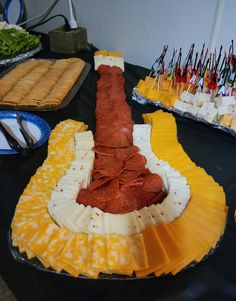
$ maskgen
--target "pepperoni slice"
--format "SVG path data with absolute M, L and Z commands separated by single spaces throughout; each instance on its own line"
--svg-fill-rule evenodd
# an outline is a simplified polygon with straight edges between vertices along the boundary
M 150 200 L 152 200 L 155 196 L 155 194 L 151 192 L 147 192 L 142 190 L 143 189 L 138 189 L 140 190 L 136 190 L 135 189 L 134 194 L 136 198 L 137 206 L 137 210 L 138 210 L 146 206 L 149 206 Z
M 103 202 L 104 201 L 106 202 L 116 198 L 117 195 L 119 190 L 119 183 L 117 179 L 113 179 L 105 184 L 105 185 L 96 189 L 91 192 L 92 196 L 99 201 Z
M 103 146 L 95 146 L 93 149 L 94 152 L 99 155 L 108 156 L 114 156 L 115 150 L 112 148 L 107 147 Z
M 127 160 L 125 166 L 125 170 L 141 170 L 145 168 L 146 162 L 146 158 L 140 154 L 138 153 L 135 154 Z
M 159 175 L 155 174 L 149 172 L 144 178 L 144 184 L 142 190 L 143 188 L 143 191 L 151 192 L 156 193 L 162 191 L 163 183 L 161 177 Z
M 122 172 L 119 176 L 119 180 L 121 184 L 126 184 L 130 182 L 128 181 L 131 181 L 137 178 L 142 177 L 145 175 L 146 171 L 145 169 L 143 170 L 139 170 L 131 171 L 123 170 Z
M 114 153 L 116 157 L 123 160 L 127 160 L 135 154 L 138 153 L 139 149 L 137 146 L 128 146 L 130 147 L 120 148 L 115 149 Z
M 160 203 L 164 200 L 167 195 L 167 193 L 163 191 L 160 192 L 154 195 L 154 197 L 148 201 L 146 206 L 151 206 L 149 205 Z
M 117 195 L 116 199 L 107 206 L 107 212 L 114 213 L 114 214 L 121 213 L 127 213 L 132 211 L 136 209 L 137 206 L 135 197 L 134 197 L 132 188 L 122 186 Z
M 89 187 L 89 189 L 91 192 L 96 189 L 104 187 L 110 180 L 110 178 L 101 176 L 98 178 L 97 178 L 93 181 L 92 182 Z

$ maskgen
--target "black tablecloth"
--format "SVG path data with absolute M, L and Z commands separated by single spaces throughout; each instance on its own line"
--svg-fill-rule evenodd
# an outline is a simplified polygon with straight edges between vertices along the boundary
M 206 260 L 191 268 L 176 275 L 143 280 L 89 280 L 72 278 L 40 271 L 21 263 L 15 262 L 10 253 L 7 242 L 7 235 L 18 199 L 29 180 L 36 170 L 43 162 L 47 155 L 47 143 L 34 151 L 29 157 L 25 158 L 14 156 L 0 156 L 0 273 L 19 301 L 46 300 L 96 300 L 159 300 L 163 301 L 182 300 L 236 300 L 236 226 L 233 216 L 236 205 L 236 183 L 235 179 L 236 161 L 236 139 L 222 132 L 183 118 L 176 116 L 178 129 L 178 137 L 184 148 L 193 161 L 206 170 L 219 183 L 223 186 L 227 196 L 227 203 L 229 207 L 229 215 L 225 233 L 223 239 L 213 255 Z M 88 124 L 91 130 L 95 131 L 95 105 L 96 83 L 98 76 L 92 68 L 82 87 L 69 105 L 61 110 L 50 112 L 35 112 L 35 114 L 43 118 L 54 128 L 59 121 L 69 118 L 82 121 Z M 127 100 L 132 108 L 133 119 L 137 123 L 142 123 L 142 112 L 155 112 L 156 108 L 149 105 L 143 106 L 131 100 L 132 89 L 140 78 L 144 78 L 147 73 L 146 69 L 126 63 L 125 73 Z M 47 42 L 43 41 L 44 50 L 35 57 L 54 58 L 69 57 L 65 55 L 50 53 Z M 92 51 L 76 55 L 93 65 L 93 58 Z

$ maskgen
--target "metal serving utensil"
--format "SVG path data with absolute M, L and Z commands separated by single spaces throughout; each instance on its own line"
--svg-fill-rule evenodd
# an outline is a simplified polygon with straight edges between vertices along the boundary
M 23 125 L 23 121 L 22 117 L 19 112 L 16 112 L 16 119 L 19 126 L 20 131 L 26 143 L 27 147 L 27 149 L 31 149 L 33 147 L 34 143 L 32 138 L 26 130 Z
M 6 139 L 10 147 L 19 153 L 21 153 L 24 149 L 14 137 L 8 132 L 0 120 L 0 129 L 2 133 Z

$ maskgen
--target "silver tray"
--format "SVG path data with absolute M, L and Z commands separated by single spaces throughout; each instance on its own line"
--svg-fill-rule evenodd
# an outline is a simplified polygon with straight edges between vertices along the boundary
M 86 63 L 84 68 L 79 77 L 71 89 L 65 97 L 63 101 L 57 106 L 53 107 L 48 106 L 42 107 L 36 107 L 28 106 L 30 107 L 25 106 L 21 107 L 19 104 L 19 106 L 9 105 L 0 104 L 0 109 L 10 109 L 14 110 L 31 111 L 53 111 L 58 110 L 65 107 L 66 106 L 71 102 L 73 98 L 76 94 L 86 78 L 92 66 L 88 63 Z M 15 68 L 17 64 L 14 64 L 5 70 L 1 73 L 0 74 L 0 78 L 2 77 L 8 73 L 13 69 Z
M 220 125 L 219 123 L 213 122 L 211 123 L 202 118 L 198 116 L 196 116 L 188 112 L 183 112 L 173 107 L 168 107 L 164 105 L 159 101 L 151 101 L 153 100 L 147 98 L 139 93 L 138 92 L 136 88 L 133 89 L 132 99 L 140 104 L 144 105 L 146 104 L 150 104 L 155 106 L 177 114 L 183 117 L 185 117 L 196 121 L 207 125 L 215 129 L 218 129 L 223 131 L 235 137 L 236 137 L 236 131 L 232 129 L 225 126 Z
M 31 57 L 37 53 L 42 50 L 42 45 L 40 42 L 39 45 L 35 48 L 27 52 L 23 53 L 11 58 L 1 59 L 0 62 L 0 68 L 1 66 L 5 67 L 11 64 L 15 63 L 19 61 L 25 60 Z

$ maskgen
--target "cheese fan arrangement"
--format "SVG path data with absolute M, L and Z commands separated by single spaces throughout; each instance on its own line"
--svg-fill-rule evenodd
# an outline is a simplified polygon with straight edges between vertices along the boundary
M 157 105 L 184 116 L 212 125 L 216 128 L 221 129 L 235 136 L 236 134 L 236 85 L 235 81 L 236 77 L 236 57 L 234 53 L 234 46 L 232 40 L 228 53 L 222 53 L 222 45 L 219 52 L 209 53 L 204 44 L 200 53 L 194 51 L 194 43 L 190 48 L 189 52 L 184 60 L 182 58 L 182 49 L 180 48 L 179 53 L 174 47 L 172 58 L 166 67 L 164 60 L 168 47 L 165 46 L 161 55 L 155 62 L 152 67 L 149 75 L 143 80 L 141 79 L 134 90 L 133 99 L 144 104 L 147 102 Z
M 96 128 L 95 136 L 83 122 L 68 120 L 60 122 L 52 132 L 49 141 L 47 158 L 32 177 L 19 200 L 12 223 L 12 245 L 18 248 L 20 253 L 25 253 L 29 259 L 37 258 L 46 269 L 52 269 L 59 273 L 64 271 L 76 278 L 81 275 L 96 278 L 104 274 L 118 274 L 140 278 L 152 275 L 175 274 L 191 264 L 199 262 L 215 248 L 224 231 L 227 215 L 227 208 L 223 188 L 201 168 L 195 165 L 184 151 L 177 138 L 177 131 L 175 119 L 171 114 L 160 111 L 142 116 L 146 124 L 132 124 L 131 111 L 125 100 L 123 71 L 124 63 L 120 54 L 101 51 L 95 54 L 95 67 L 100 75 L 97 85 Z

